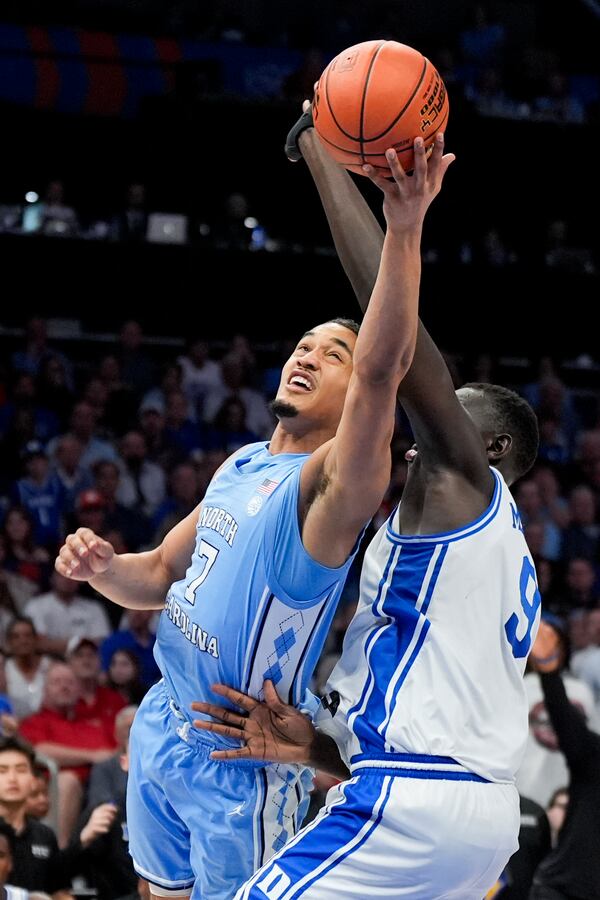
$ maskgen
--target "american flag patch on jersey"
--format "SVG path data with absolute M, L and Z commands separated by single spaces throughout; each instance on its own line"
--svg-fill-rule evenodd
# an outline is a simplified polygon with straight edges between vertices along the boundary
M 270 479 L 266 479 L 258 486 L 257 491 L 262 494 L 267 496 L 271 494 L 278 485 L 279 482 Z

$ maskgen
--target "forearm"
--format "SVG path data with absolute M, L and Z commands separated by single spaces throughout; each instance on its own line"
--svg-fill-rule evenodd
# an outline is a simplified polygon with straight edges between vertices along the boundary
M 346 274 L 351 283 L 362 311 L 366 310 L 377 278 L 384 239 L 384 234 L 376 218 L 348 172 L 336 163 L 324 149 L 314 129 L 308 129 L 299 136 L 299 145 L 317 188 L 327 218 L 338 256 Z
M 173 574 L 164 563 L 160 547 L 151 551 L 135 554 L 129 553 L 114 556 L 107 571 L 88 580 L 90 585 L 101 594 L 120 606 L 130 609 L 162 609 L 167 591 L 174 579 Z
M 59 656 L 63 656 L 65 655 L 68 642 L 68 639 L 60 638 L 54 638 L 48 637 L 42 634 L 38 634 L 37 642 L 38 648 L 38 652 L 45 654 L 54 654 Z
M 96 751 L 83 748 L 68 747 L 54 742 L 47 741 L 36 744 L 35 749 L 37 753 L 48 757 L 61 766 L 67 767 L 71 766 L 92 765 L 96 760 Z
M 400 232 L 386 232 L 379 270 L 368 308 L 364 318 L 354 351 L 353 370 L 355 377 L 360 380 L 377 384 L 384 382 L 392 384 L 394 395 L 400 381 L 410 367 L 415 347 L 418 322 L 419 288 L 421 271 L 420 244 L 421 228 L 411 228 Z
M 310 766 L 320 770 L 341 780 L 349 779 L 350 773 L 342 759 L 337 745 L 333 738 L 326 734 L 317 730 L 313 741 L 310 748 L 310 759 L 307 761 Z
M 540 673 L 540 678 L 546 709 L 557 738 L 561 752 L 563 752 L 570 764 L 587 755 L 590 751 L 597 754 L 600 747 L 600 739 L 590 731 L 581 712 L 575 708 L 569 699 L 561 676 L 558 670 Z

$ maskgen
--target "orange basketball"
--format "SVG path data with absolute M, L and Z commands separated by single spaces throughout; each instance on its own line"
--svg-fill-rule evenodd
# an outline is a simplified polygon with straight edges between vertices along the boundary
M 446 128 L 449 111 L 448 97 L 444 83 L 433 65 L 417 50 L 395 41 L 371 40 L 352 46 L 335 57 L 322 74 L 316 87 L 313 110 L 315 128 L 330 154 L 347 169 L 362 174 L 362 165 L 368 163 L 383 173 L 389 172 L 384 150 L 394 147 L 404 169 L 410 171 L 414 165 L 413 143 L 416 136 L 423 136 L 426 149 L 432 145 L 436 133 Z

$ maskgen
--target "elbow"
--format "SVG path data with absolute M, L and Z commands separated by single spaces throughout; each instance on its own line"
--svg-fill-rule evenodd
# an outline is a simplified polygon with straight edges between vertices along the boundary
M 378 385 L 391 384 L 396 389 L 409 370 L 413 360 L 415 349 L 414 344 L 392 357 L 381 356 L 375 359 L 354 360 L 354 376 L 364 384 Z

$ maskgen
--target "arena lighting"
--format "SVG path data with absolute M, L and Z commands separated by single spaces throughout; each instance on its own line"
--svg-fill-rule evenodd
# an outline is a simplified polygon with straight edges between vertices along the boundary
M 256 218 L 252 217 L 246 217 L 244 220 L 244 226 L 249 229 L 253 229 L 257 227 L 258 226 L 258 222 Z
M 38 202 L 39 198 L 39 195 L 34 191 L 28 191 L 25 195 L 25 201 L 28 203 L 34 203 Z

